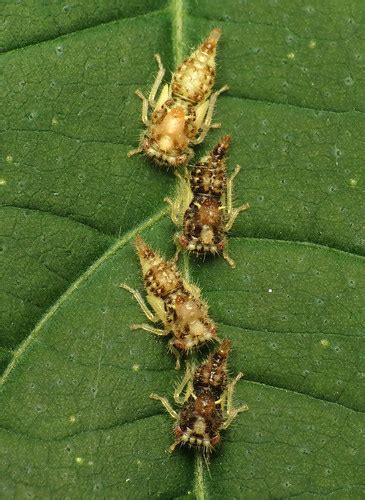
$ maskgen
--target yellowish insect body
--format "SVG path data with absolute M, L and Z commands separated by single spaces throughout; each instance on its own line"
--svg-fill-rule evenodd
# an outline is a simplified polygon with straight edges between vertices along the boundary
M 147 301 L 152 308 L 153 312 L 147 306 L 139 292 L 124 284 L 120 285 L 133 295 L 150 321 L 163 323 L 164 329 L 159 329 L 147 324 L 130 325 L 132 329 L 142 329 L 161 336 L 172 335 L 168 345 L 170 349 L 177 357 L 177 369 L 180 365 L 180 353 L 187 354 L 190 350 L 216 338 L 216 328 L 214 322 L 209 318 L 207 305 L 201 300 L 199 289 L 182 278 L 177 270 L 175 260 L 167 261 L 154 251 L 138 236 L 135 243 L 142 269 L 144 284 L 147 294 Z
M 173 75 L 171 83 L 172 94 L 182 98 L 194 104 L 197 104 L 207 99 L 211 93 L 215 81 L 216 69 L 216 62 L 215 64 L 217 44 L 221 35 L 221 30 L 215 27 L 211 32 L 207 38 L 190 57 L 185 60 L 177 69 Z
M 191 146 L 202 142 L 210 128 L 217 128 L 220 124 L 212 124 L 212 118 L 216 100 L 220 93 L 226 90 L 227 86 L 212 94 L 215 78 L 215 66 L 216 48 L 221 32 L 216 27 L 210 34 L 206 40 L 179 66 L 174 74 L 170 85 L 165 84 L 156 102 L 156 97 L 165 73 L 159 54 L 155 55 L 159 68 L 157 76 L 147 99 L 139 89 L 135 92 L 142 100 L 142 121 L 146 126 L 146 130 L 142 135 L 139 147 L 129 152 L 128 156 L 143 152 L 158 164 L 173 167 L 185 164 L 193 157 L 193 151 Z M 150 107 L 153 111 L 149 117 L 149 111 Z

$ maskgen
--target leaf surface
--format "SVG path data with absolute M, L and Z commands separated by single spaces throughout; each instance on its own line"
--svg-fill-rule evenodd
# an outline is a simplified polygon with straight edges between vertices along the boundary
M 364 6 L 360 0 L 301 3 L 287 0 L 264 2 L 152 2 L 80 2 L 68 5 L 33 2 L 7 3 L 3 62 L 5 69 L 4 169 L 1 175 L 2 204 L 3 313 L 0 358 L 4 371 L 1 398 L 1 489 L 3 498 L 235 498 L 310 497 L 357 498 L 361 495 L 364 411 L 364 294 L 363 195 L 364 121 Z M 224 132 L 233 136 L 229 167 L 243 166 L 235 184 L 235 203 L 250 202 L 251 208 L 237 219 L 228 247 L 238 266 L 233 271 L 220 259 L 185 259 L 183 269 L 201 287 L 222 337 L 234 341 L 229 371 L 246 373 L 235 393 L 236 404 L 247 403 L 249 407 L 224 434 L 222 445 L 210 462 L 210 472 L 190 450 L 178 450 L 171 456 L 164 453 L 172 440 L 172 420 L 148 395 L 153 391 L 171 398 L 178 377 L 164 340 L 128 329 L 131 323 L 144 321 L 138 305 L 117 285 L 124 281 L 142 291 L 142 279 L 131 241 L 138 232 L 154 247 L 171 257 L 175 230 L 162 198 L 175 192 L 172 173 L 155 167 L 140 157 L 126 158 L 127 151 L 136 145 L 141 130 L 139 101 L 132 93 L 138 86 L 147 92 L 156 72 L 153 54 L 159 52 L 169 72 L 214 25 L 224 30 L 219 48 L 217 88 L 227 82 L 231 89 L 218 100 L 216 117 L 223 129 L 212 131 L 196 156 L 211 147 Z

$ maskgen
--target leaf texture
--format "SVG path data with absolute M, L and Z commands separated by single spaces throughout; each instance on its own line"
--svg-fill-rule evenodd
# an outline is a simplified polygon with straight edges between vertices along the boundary
M 319 2 L 263 1 L 160 1 L 44 3 L 30 1 L 6 3 L 2 61 L 5 69 L 4 97 L 2 195 L 2 309 L 0 359 L 2 365 L 0 490 L 2 498 L 237 498 L 360 498 L 363 484 L 364 368 L 364 236 L 361 203 L 363 199 L 364 117 L 364 5 L 360 0 Z M 164 340 L 129 330 L 129 324 L 143 320 L 139 306 L 118 285 L 123 281 L 143 291 L 140 270 L 131 242 L 139 232 L 151 245 L 172 257 L 174 231 L 163 197 L 174 195 L 175 183 L 172 173 L 155 167 L 140 157 L 126 158 L 127 151 L 136 145 L 141 129 L 139 100 L 132 94 L 138 86 L 147 92 L 156 72 L 153 54 L 159 52 L 169 72 L 216 25 L 224 31 L 219 47 L 217 88 L 227 82 L 231 89 L 219 99 L 215 115 L 223 128 L 212 131 L 197 153 L 198 158 L 225 132 L 234 138 L 228 167 L 243 166 L 235 184 L 235 203 L 249 202 L 252 208 L 239 217 L 232 231 L 228 249 L 238 265 L 234 271 L 219 259 L 184 259 L 184 270 L 201 287 L 222 337 L 233 340 L 230 373 L 245 372 L 234 397 L 249 407 L 224 434 L 222 445 L 211 459 L 210 470 L 189 450 L 180 449 L 170 456 L 164 452 L 172 441 L 172 421 L 148 395 L 153 391 L 171 397 L 178 376 Z

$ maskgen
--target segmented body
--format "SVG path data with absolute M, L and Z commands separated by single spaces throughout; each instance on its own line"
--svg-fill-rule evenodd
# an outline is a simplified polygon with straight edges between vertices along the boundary
M 224 340 L 216 351 L 194 371 L 188 366 L 183 380 L 177 387 L 174 394 L 175 402 L 180 405 L 180 411 L 176 412 L 169 403 L 168 399 L 153 393 L 150 398 L 160 401 L 164 407 L 176 422 L 174 430 L 175 440 L 168 450 L 173 452 L 177 445 L 184 444 L 200 449 L 206 458 L 219 442 L 221 431 L 228 428 L 239 413 L 248 410 L 247 404 L 236 408 L 233 407 L 233 394 L 235 385 L 244 374 L 240 373 L 230 382 L 227 373 L 227 359 L 231 346 L 231 341 Z M 180 396 L 185 389 L 185 394 L 182 399 Z
M 195 105 L 207 99 L 211 92 L 214 84 L 216 72 L 215 65 L 216 47 L 221 34 L 221 30 L 216 28 L 212 30 L 208 37 L 193 54 L 182 63 L 178 67 L 173 75 L 171 83 L 172 94 L 180 97 L 195 104 Z
M 202 364 L 195 370 L 193 382 L 194 389 L 198 389 L 200 387 L 207 387 L 215 393 L 216 399 L 219 399 L 226 388 L 228 383 L 227 368 L 227 360 L 229 352 L 231 348 L 231 342 L 227 340 L 224 340 L 216 351 L 212 355 L 208 357 L 207 361 Z
M 183 217 L 183 230 L 181 235 L 179 235 L 179 241 L 182 247 L 190 251 L 197 253 L 216 253 L 223 250 L 225 242 L 225 228 L 227 220 L 224 206 L 222 198 L 225 194 L 227 183 L 225 156 L 230 143 L 230 136 L 224 136 L 218 144 L 213 148 L 212 152 L 193 167 L 190 177 L 190 186 L 193 198 Z
M 155 55 L 159 65 L 159 72 L 148 99 L 139 90 L 135 91 L 143 101 L 142 114 L 142 120 L 147 127 L 141 138 L 139 148 L 128 152 L 129 156 L 138 153 L 143 152 L 160 165 L 175 167 L 187 163 L 193 156 L 191 145 L 201 143 L 210 128 L 219 124 L 211 125 L 212 115 L 216 100 L 219 94 L 228 88 L 227 86 L 212 94 L 215 78 L 215 61 L 217 45 L 221 32 L 218 28 L 212 30 L 208 37 L 177 69 L 173 74 L 171 84 L 164 86 L 157 100 L 155 98 L 165 72 L 159 55 Z M 152 114 L 148 118 L 148 108 L 153 108 Z
M 193 446 L 201 447 L 207 451 L 209 451 L 217 445 L 220 440 L 220 430 L 225 419 L 224 412 L 224 404 L 222 400 L 222 395 L 226 390 L 228 381 L 227 372 L 227 356 L 232 344 L 228 341 L 223 341 L 216 352 L 208 358 L 206 362 L 199 366 L 195 372 L 193 378 L 193 391 L 182 407 L 179 415 L 179 419 L 175 429 L 175 433 L 176 439 L 183 443 Z
M 220 404 L 216 404 L 216 400 L 212 391 L 206 388 L 200 388 L 192 397 L 191 395 L 182 408 L 179 415 L 179 423 L 175 429 L 175 437 L 180 442 L 209 451 L 215 447 L 220 440 L 220 429 L 224 419 L 222 409 Z
M 200 299 L 198 290 L 182 278 L 177 270 L 175 262 L 165 260 L 155 252 L 138 237 L 136 241 L 137 250 L 141 263 L 144 276 L 144 282 L 148 301 L 161 321 L 163 322 L 165 330 L 173 335 L 170 345 L 181 351 L 186 352 L 199 345 L 216 337 L 216 328 L 214 322 L 209 318 L 207 305 Z
M 165 165 L 178 166 L 186 163 L 193 157 L 193 151 L 189 146 L 191 142 L 197 134 L 196 113 L 194 106 L 177 98 L 170 98 L 159 108 L 152 113 L 150 126 L 145 134 L 143 142 L 143 149 L 147 156 L 154 159 L 154 161 L 160 165 Z
M 182 247 L 190 251 L 203 254 L 208 253 L 217 253 L 223 249 L 225 235 L 224 228 L 225 220 L 221 202 L 218 198 L 208 197 L 205 195 L 196 195 L 186 211 L 183 220 L 183 232 L 179 237 L 179 242 Z

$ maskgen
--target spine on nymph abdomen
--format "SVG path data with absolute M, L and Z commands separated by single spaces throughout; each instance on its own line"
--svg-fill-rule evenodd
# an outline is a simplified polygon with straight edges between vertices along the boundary
M 209 357 L 206 362 L 201 365 L 195 372 L 193 384 L 195 390 L 208 387 L 213 390 L 218 391 L 218 394 L 222 394 L 225 389 L 227 384 L 227 360 L 229 352 L 231 348 L 231 342 L 228 340 L 224 340 L 216 351 L 211 355 Z
M 135 245 L 141 264 L 144 280 L 146 290 L 157 297 L 163 298 L 183 287 L 183 282 L 174 262 L 165 260 L 157 253 L 152 250 L 143 240 L 140 236 L 137 236 L 135 240 Z
M 220 197 L 225 192 L 227 179 L 226 170 L 226 163 L 225 159 L 231 140 L 230 136 L 226 135 L 219 141 L 210 153 L 210 154 L 202 158 L 191 170 L 190 184 L 193 194 L 199 194 Z
M 179 66 L 173 75 L 171 83 L 172 94 L 190 102 L 195 105 L 204 101 L 210 96 L 215 80 L 216 66 L 215 61 L 217 44 L 221 34 L 221 30 L 215 27 L 211 32 L 206 39 L 193 53 L 190 57 L 185 60 Z

